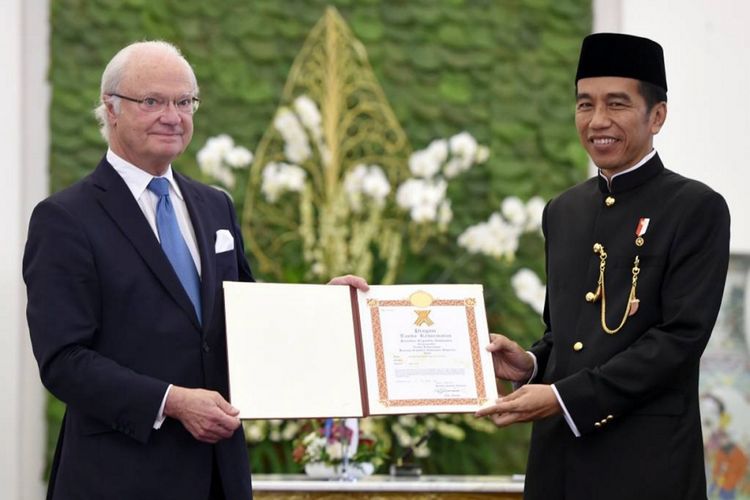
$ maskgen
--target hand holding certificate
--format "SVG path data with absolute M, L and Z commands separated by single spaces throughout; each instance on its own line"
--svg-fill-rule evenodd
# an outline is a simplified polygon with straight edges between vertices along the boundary
M 372 286 L 367 293 L 348 287 L 320 285 L 294 285 L 226 282 L 225 286 L 229 367 L 232 404 L 241 410 L 240 418 L 294 418 L 336 416 L 357 416 L 414 413 L 472 412 L 497 398 L 491 354 L 483 348 L 489 339 L 481 285 L 410 285 Z

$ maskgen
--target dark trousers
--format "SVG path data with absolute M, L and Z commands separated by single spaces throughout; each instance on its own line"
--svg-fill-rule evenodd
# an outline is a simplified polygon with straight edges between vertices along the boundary
M 217 464 L 217 459 L 214 452 L 212 459 L 212 463 L 211 482 L 209 496 L 208 500 L 225 500 L 225 497 L 222 486 L 220 473 Z

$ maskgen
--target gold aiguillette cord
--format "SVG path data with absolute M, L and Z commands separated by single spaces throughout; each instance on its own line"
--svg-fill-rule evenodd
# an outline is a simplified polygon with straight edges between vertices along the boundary
M 598 254 L 600 258 L 600 269 L 596 291 L 587 293 L 585 297 L 587 302 L 595 302 L 601 299 L 601 324 L 604 331 L 608 334 L 614 334 L 621 330 L 626 322 L 628 317 L 636 313 L 640 301 L 636 297 L 636 292 L 638 276 L 640 272 L 639 263 L 639 257 L 635 256 L 632 272 L 632 284 L 625 311 L 619 326 L 613 329 L 609 328 L 606 323 L 606 295 L 604 278 L 605 274 L 607 254 L 602 244 L 596 243 L 593 248 L 594 253 Z

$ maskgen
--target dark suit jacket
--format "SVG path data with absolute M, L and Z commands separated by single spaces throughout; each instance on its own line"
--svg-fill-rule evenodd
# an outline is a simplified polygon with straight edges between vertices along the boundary
M 539 367 L 538 382 L 554 384 L 582 436 L 576 439 L 561 414 L 534 424 L 526 485 L 527 499 L 574 499 L 673 500 L 706 499 L 706 490 L 698 396 L 699 360 L 710 336 L 720 306 L 728 264 L 729 214 L 724 198 L 706 186 L 665 169 L 657 155 L 639 169 L 615 178 L 610 189 L 602 178 L 593 178 L 571 189 L 549 203 L 543 221 L 547 250 L 547 333 L 531 350 L 536 355 Z M 584 296 L 597 288 L 600 260 L 593 250 L 594 243 L 601 243 L 607 252 L 605 280 L 607 323 L 610 329 L 621 323 L 631 285 L 634 256 L 641 257 L 637 291 L 640 307 L 619 332 L 609 335 L 601 328 L 601 302 L 587 303 Z M 637 247 L 635 231 L 641 217 L 650 219 L 643 246 Z
M 195 440 L 179 422 L 168 417 L 159 431 L 152 428 L 168 384 L 216 390 L 228 399 L 227 363 L 222 280 L 252 281 L 233 207 L 226 194 L 176 173 L 194 228 L 202 266 L 201 288 L 203 325 L 199 325 L 194 309 L 148 223 L 124 181 L 105 159 L 85 179 L 39 203 L 32 214 L 23 265 L 28 294 L 27 314 L 33 348 L 44 386 L 68 405 L 51 472 L 49 497 L 55 499 L 187 499 L 206 500 L 214 459 L 228 500 L 252 498 L 247 452 L 241 427 L 231 438 L 212 446 Z M 215 236 L 220 228 L 233 233 L 235 249 L 215 254 Z

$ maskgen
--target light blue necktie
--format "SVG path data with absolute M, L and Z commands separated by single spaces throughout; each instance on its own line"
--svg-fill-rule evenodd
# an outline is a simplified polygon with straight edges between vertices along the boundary
M 156 209 L 156 223 L 160 241 L 162 248 L 194 306 L 199 322 L 202 322 L 200 295 L 200 281 L 194 261 L 180 230 L 176 216 L 169 194 L 169 181 L 162 177 L 153 177 L 147 188 L 159 197 Z

